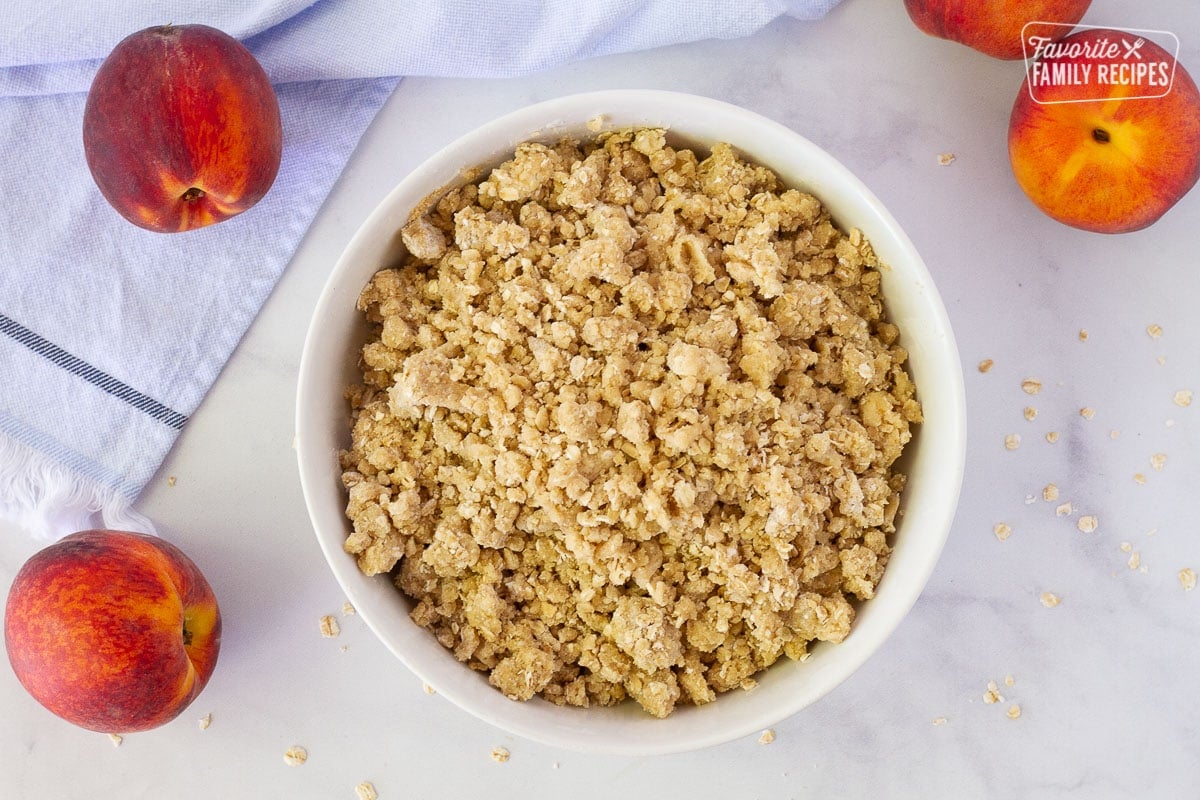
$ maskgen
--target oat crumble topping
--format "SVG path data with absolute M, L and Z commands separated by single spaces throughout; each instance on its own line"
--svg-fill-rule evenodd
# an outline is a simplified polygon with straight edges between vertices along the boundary
M 860 231 L 839 232 L 816 197 L 781 186 L 777 177 L 718 143 L 708 158 L 668 146 L 661 129 L 605 133 L 591 143 L 525 144 L 481 182 L 456 189 L 401 231 L 410 256 L 399 266 L 376 274 L 358 300 L 376 333 L 362 350 L 363 383 L 347 391 L 354 413 L 352 447 L 341 456 L 353 532 L 344 544 L 366 574 L 389 573 L 416 604 L 410 616 L 507 696 L 580 706 L 613 704 L 631 696 L 654 716 L 665 716 L 679 703 L 701 704 L 738 687 L 782 656 L 800 660 L 812 641 L 840 642 L 850 632 L 856 601 L 870 599 L 887 563 L 904 476 L 891 468 L 921 417 L 897 328 L 884 318 L 878 259 Z

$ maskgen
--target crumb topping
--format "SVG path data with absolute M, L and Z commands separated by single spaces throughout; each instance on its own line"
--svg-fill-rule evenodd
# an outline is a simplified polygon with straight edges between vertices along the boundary
M 851 630 L 856 601 L 870 600 L 888 562 L 903 476 L 892 467 L 922 417 L 896 327 L 884 317 L 878 258 L 860 231 L 840 232 L 816 197 L 781 185 L 777 176 L 718 143 L 708 158 L 669 146 L 661 129 L 600 134 L 593 142 L 526 143 L 479 183 L 455 189 L 401 232 L 410 253 L 399 266 L 376 273 L 358 300 L 375 333 L 361 351 L 362 383 L 347 390 L 353 413 L 352 446 L 340 457 L 353 531 L 344 544 L 366 574 L 389 573 L 416 604 L 410 616 L 507 696 L 580 706 L 613 704 L 630 696 L 655 717 L 753 683 L 752 676 L 783 656 L 802 660 L 813 641 L 841 642 Z

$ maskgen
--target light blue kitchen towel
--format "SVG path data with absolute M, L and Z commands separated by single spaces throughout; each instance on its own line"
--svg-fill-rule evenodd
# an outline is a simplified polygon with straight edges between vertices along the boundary
M 839 0 L 246 0 L 93 0 L 6 0 L 0 7 L 0 514 L 36 535 L 53 536 L 96 525 L 153 530 L 131 506 L 201 401 L 271 290 L 369 123 L 403 75 L 510 77 L 590 57 L 698 40 L 747 36 L 784 14 L 809 20 L 827 13 Z M 284 134 L 283 162 L 275 185 L 258 206 L 220 225 L 180 234 L 156 234 L 131 226 L 106 204 L 91 179 L 82 152 L 81 120 L 87 89 L 103 57 L 129 32 L 163 23 L 213 25 L 244 41 L 270 75 L 280 100 Z

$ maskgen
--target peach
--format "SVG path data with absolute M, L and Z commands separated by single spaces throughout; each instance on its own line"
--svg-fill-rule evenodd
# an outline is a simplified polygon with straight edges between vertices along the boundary
M 1140 230 L 1155 222 L 1189 191 L 1200 177 L 1200 93 L 1188 72 L 1157 44 L 1129 33 L 1105 29 L 1090 29 L 1066 37 L 1035 63 L 1013 106 L 1007 137 L 1012 171 L 1021 189 L 1044 213 L 1065 224 L 1095 232 L 1118 233 Z M 1128 48 L 1136 48 L 1137 57 L 1125 57 Z
M 222 31 L 203 25 L 167 25 L 140 30 L 122 40 L 100 66 L 89 91 L 83 118 L 83 140 L 87 164 L 103 196 L 123 217 L 138 226 L 160 232 L 184 231 L 223 221 L 252 207 L 267 193 L 276 178 L 282 155 L 282 129 L 278 101 L 263 68 L 243 45 Z
M 1023 58 L 1022 31 L 1027 23 L 1036 21 L 1055 23 L 1072 26 L 1080 20 L 1090 5 L 1091 0 L 905 0 L 905 7 L 914 23 L 927 34 L 961 43 L 996 58 L 1010 60 Z M 1054 27 L 1045 30 L 1051 38 L 1061 38 L 1070 32 L 1070 27 Z
M 49 711 L 76 725 L 101 732 L 118 733 L 146 730 L 169 722 L 194 700 L 211 676 L 220 650 L 221 616 L 211 588 L 195 563 L 176 546 L 152 536 L 112 530 L 90 530 L 72 534 L 34 554 L 20 569 L 9 591 L 4 623 L 4 638 L 10 664 L 24 688 Z

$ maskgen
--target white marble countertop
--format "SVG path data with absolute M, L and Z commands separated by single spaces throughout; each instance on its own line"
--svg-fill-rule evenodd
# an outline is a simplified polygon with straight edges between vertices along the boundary
M 1188 409 L 1173 402 L 1177 390 L 1200 390 L 1200 258 L 1195 247 L 1200 189 L 1147 231 L 1116 237 L 1077 232 L 1041 215 L 1011 178 L 1005 142 L 1009 110 L 1023 78 L 1021 62 L 1000 62 L 918 32 L 895 0 L 847 0 L 820 22 L 779 21 L 753 37 L 600 59 L 514 80 L 406 79 L 369 130 L 271 298 L 138 505 L 203 567 L 219 596 L 226 625 L 220 663 L 207 689 L 181 717 L 156 731 L 126 736 L 118 748 L 107 737 L 73 728 L 35 705 L 6 666 L 0 670 L 0 798 L 353 798 L 356 783 L 371 780 L 382 797 L 606 797 L 629 790 L 648 797 L 990 797 L 1183 798 L 1200 792 L 1200 591 L 1184 592 L 1177 573 L 1200 566 L 1197 515 L 1188 498 L 1200 482 L 1200 399 Z M 506 111 L 547 97 L 600 88 L 663 88 L 735 102 L 788 125 L 831 152 L 875 190 L 918 246 L 938 284 L 956 332 L 966 377 L 970 438 L 961 503 L 950 539 L 928 587 L 904 623 L 864 667 L 823 700 L 776 726 L 771 745 L 751 737 L 696 753 L 646 759 L 584 755 L 513 738 L 432 695 L 352 616 L 341 616 L 344 597 L 322 558 L 304 508 L 292 448 L 296 370 L 309 315 L 328 271 L 361 220 L 404 174 L 447 141 Z M 1174 31 L 1183 41 L 1181 60 L 1200 76 L 1200 5 L 1191 0 L 1138 5 L 1096 0 L 1084 23 Z M 39 543 L 10 529 L 0 531 L 0 582 L 4 587 Z M 293 744 L 308 749 L 307 764 L 288 767 L 282 753 Z M 337 614 L 341 636 L 321 638 L 318 618 Z M 1094 534 L 1077 530 L 1081 514 L 1099 518 Z M 1022 392 L 1026 377 L 1043 382 L 1039 395 Z M 489 758 L 497 745 L 512 752 L 507 764 Z M 1042 500 L 1043 486 L 1057 484 L 1059 500 Z M 1057 608 L 1039 602 L 1045 591 L 1062 598 Z M 984 702 L 993 680 L 1004 700 Z M 1022 436 L 1017 451 L 1004 448 L 1009 433 Z M 1013 531 L 1003 542 L 992 531 L 1002 522 Z

